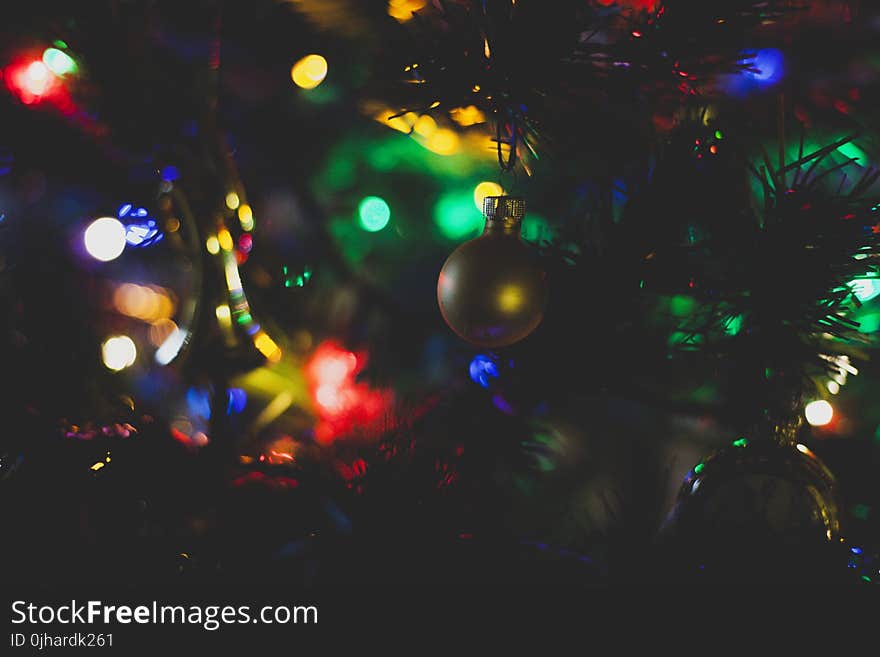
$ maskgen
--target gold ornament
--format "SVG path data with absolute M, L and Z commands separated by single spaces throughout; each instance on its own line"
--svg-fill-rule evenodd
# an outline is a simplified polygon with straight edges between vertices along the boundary
M 529 335 L 541 323 L 547 298 L 546 273 L 540 265 L 533 250 L 520 236 L 525 204 L 523 199 L 505 196 L 489 196 L 484 199 L 485 230 L 481 236 L 459 246 L 444 263 L 438 279 L 438 301 L 442 316 L 451 329 L 462 338 L 476 345 L 493 348 L 510 345 Z
M 788 432 L 778 432 L 776 436 L 751 439 L 742 437 L 698 463 L 688 474 L 679 492 L 676 503 L 666 523 L 665 532 L 680 539 L 689 549 L 702 556 L 738 553 L 752 549 L 768 549 L 774 546 L 796 546 L 805 551 L 839 539 L 839 508 L 836 498 L 833 475 L 811 450 L 792 439 Z

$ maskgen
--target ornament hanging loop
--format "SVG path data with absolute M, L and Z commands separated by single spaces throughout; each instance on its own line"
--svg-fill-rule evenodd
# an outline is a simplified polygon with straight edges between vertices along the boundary
M 509 172 L 513 170 L 517 163 L 517 122 L 515 113 L 508 110 L 506 122 L 500 115 L 496 123 L 496 138 L 495 138 L 498 162 L 500 167 L 503 172 Z M 509 151 L 505 157 L 502 144 L 509 144 Z M 510 134 L 502 134 L 503 131 Z

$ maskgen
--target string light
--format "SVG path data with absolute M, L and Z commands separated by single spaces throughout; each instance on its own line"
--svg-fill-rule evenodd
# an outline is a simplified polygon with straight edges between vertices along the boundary
M 147 286 L 130 283 L 123 283 L 116 288 L 113 294 L 113 304 L 116 310 L 124 315 L 151 322 L 169 318 L 175 311 L 175 303 L 169 290 L 156 286 Z
M 394 18 L 400 22 L 406 22 L 412 19 L 413 13 L 423 9 L 426 4 L 426 0 L 389 0 L 388 5 L 388 15 Z
M 377 232 L 386 227 L 389 222 L 391 214 L 390 208 L 386 201 L 380 197 L 374 196 L 368 196 L 361 200 L 358 207 L 359 217 L 361 227 L 368 232 Z
M 487 196 L 500 196 L 504 194 L 504 190 L 498 183 L 489 181 L 484 181 L 477 184 L 474 189 L 474 202 L 478 211 L 482 212 L 484 200 Z
M 850 281 L 849 286 L 853 294 L 862 304 L 880 295 L 880 279 L 876 278 L 863 278 Z
M 249 232 L 254 229 L 254 222 L 252 208 L 247 204 L 242 204 L 238 209 L 238 216 L 242 229 Z
M 452 240 L 460 240 L 477 234 L 485 223 L 482 213 L 474 207 L 471 193 L 465 191 L 461 192 L 448 192 L 440 197 L 434 207 L 433 212 L 434 222 L 445 237 Z
M 230 308 L 227 304 L 223 304 L 216 307 L 215 312 L 216 317 L 221 326 L 228 328 L 232 327 L 231 326 L 231 312 Z
M 116 219 L 111 217 L 102 217 L 92 222 L 85 231 L 84 236 L 85 247 L 90 256 L 97 260 L 104 262 L 110 261 L 121 255 L 125 248 L 126 242 L 126 227 Z
M 135 362 L 137 353 L 136 347 L 132 339 L 125 335 L 109 337 L 102 345 L 102 359 L 105 366 L 109 369 L 115 371 L 119 371 L 130 366 Z
M 275 363 L 280 362 L 282 355 L 282 351 L 279 346 L 275 343 L 269 335 L 260 329 L 254 337 L 254 345 L 270 362 Z
M 42 61 L 49 70 L 57 76 L 61 77 L 77 72 L 77 66 L 74 60 L 68 55 L 62 51 L 56 48 L 48 48 L 43 52 Z
M 447 128 L 440 128 L 433 132 L 425 142 L 425 146 L 433 152 L 442 155 L 451 155 L 457 152 L 459 148 L 459 137 L 455 132 Z
M 304 89 L 312 89 L 318 86 L 326 77 L 328 70 L 327 60 L 320 55 L 315 54 L 311 54 L 304 57 L 294 64 L 291 70 L 291 78 L 296 85 Z
M 189 331 L 175 327 L 171 333 L 159 347 L 155 354 L 155 361 L 161 365 L 167 365 L 176 358 L 182 348 L 187 341 L 189 336 Z
M 807 404 L 804 412 L 808 423 L 813 426 L 823 426 L 830 423 L 834 414 L 832 405 L 827 400 L 816 400 Z
M 470 105 L 465 107 L 450 109 L 450 116 L 459 126 L 466 127 L 477 124 L 485 123 L 486 119 L 482 111 L 474 105 Z
M 490 378 L 499 378 L 499 373 L 496 362 L 489 356 L 478 354 L 472 360 L 469 365 L 469 375 L 474 382 L 487 389 L 490 384 Z
M 213 236 L 208 237 L 206 241 L 206 249 L 211 255 L 215 255 L 219 253 L 220 249 L 220 243 L 217 236 Z
M 232 210 L 236 210 L 240 205 L 240 201 L 239 197 L 237 193 L 232 191 L 226 195 L 225 202 L 227 207 Z
M 227 229 L 223 228 L 218 233 L 217 238 L 219 246 L 225 251 L 232 251 L 234 244 L 232 237 L 230 233 Z
M 35 61 L 28 65 L 23 74 L 22 80 L 25 90 L 34 96 L 42 96 L 48 91 L 52 83 L 52 77 L 50 69 L 41 61 Z

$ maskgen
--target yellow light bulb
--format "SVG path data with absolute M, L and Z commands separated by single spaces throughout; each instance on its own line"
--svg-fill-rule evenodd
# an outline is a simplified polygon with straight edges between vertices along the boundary
M 229 231 L 224 228 L 219 231 L 217 236 L 218 242 L 221 248 L 225 251 L 231 251 L 234 245 L 232 237 Z
M 311 54 L 304 57 L 294 64 L 291 70 L 291 78 L 296 85 L 304 89 L 312 89 L 318 86 L 326 77 L 328 70 L 327 60 L 320 55 L 315 54 Z

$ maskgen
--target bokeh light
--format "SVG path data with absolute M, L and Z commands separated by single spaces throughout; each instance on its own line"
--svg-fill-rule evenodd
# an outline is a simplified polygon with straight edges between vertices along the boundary
M 499 373 L 496 362 L 490 356 L 478 354 L 471 361 L 469 367 L 469 373 L 472 380 L 484 388 L 488 388 L 490 384 L 490 378 L 499 378 Z
M 137 354 L 136 346 L 132 339 L 125 335 L 109 337 L 102 345 L 102 359 L 105 366 L 109 369 L 115 371 L 119 371 L 134 364 Z
M 748 62 L 756 71 L 745 71 L 745 76 L 765 85 L 772 85 L 781 79 L 784 71 L 784 58 L 783 54 L 780 50 L 772 48 L 758 50 L 755 54 L 754 58 Z
M 149 331 L 149 340 L 152 345 L 158 347 L 162 345 L 178 328 L 177 324 L 173 320 L 166 318 L 161 318 L 151 323 Z
M 102 217 L 92 222 L 85 231 L 84 236 L 85 247 L 90 256 L 97 260 L 104 262 L 110 261 L 121 255 L 125 248 L 126 242 L 126 227 L 116 219 L 111 217 Z
M 269 362 L 276 363 L 280 361 L 282 356 L 282 351 L 280 348 L 268 334 L 260 329 L 254 337 L 254 344 L 258 351 L 266 357 Z
M 420 115 L 413 126 L 413 131 L 417 134 L 427 138 L 436 132 L 437 128 L 436 121 L 429 115 Z
M 118 312 L 124 315 L 151 322 L 172 317 L 176 305 L 173 295 L 169 290 L 156 286 L 146 286 L 130 283 L 123 283 L 116 288 L 113 294 L 113 305 Z
M 441 155 L 451 155 L 457 153 L 459 149 L 460 140 L 456 132 L 447 128 L 440 128 L 433 132 L 425 141 L 425 146 L 434 153 Z
M 471 192 L 467 191 L 460 192 L 449 192 L 440 197 L 434 207 L 433 217 L 435 223 L 444 237 L 453 240 L 459 240 L 476 235 L 483 228 L 485 221 L 482 213 L 475 208 Z
M 386 227 L 389 222 L 391 214 L 390 207 L 384 199 L 376 196 L 368 196 L 361 200 L 358 209 L 360 224 L 363 229 L 369 232 L 376 232 L 381 230 Z
M 225 251 L 230 251 L 233 249 L 234 243 L 230 232 L 224 228 L 218 231 L 217 237 L 219 246 Z
M 852 280 L 849 284 L 853 294 L 862 304 L 880 295 L 880 279 L 876 278 L 863 278 Z
M 228 393 L 227 414 L 240 413 L 245 409 L 247 402 L 247 395 L 244 389 L 240 388 L 229 388 Z
M 220 325 L 230 329 L 232 325 L 231 318 L 231 311 L 229 305 L 225 304 L 216 306 L 215 315 Z
M 174 328 L 170 335 L 164 340 L 155 353 L 155 361 L 161 365 L 166 365 L 175 359 L 189 338 L 189 331 L 179 328 Z
M 863 150 L 850 140 L 836 148 L 840 154 L 855 161 L 855 163 L 864 166 L 868 165 L 871 161 L 870 156 Z
M 117 210 L 117 218 L 121 221 L 125 221 L 126 240 L 129 245 L 136 247 L 146 247 L 161 241 L 164 236 L 159 230 L 156 220 L 149 216 L 148 209 L 141 207 L 136 207 L 130 203 L 125 203 Z
M 220 249 L 220 243 L 217 237 L 212 235 L 207 238 L 206 243 L 206 249 L 211 255 L 215 255 L 219 253 Z
M 807 404 L 804 412 L 808 423 L 813 426 L 823 426 L 830 423 L 834 414 L 832 405 L 827 400 L 816 400 Z
M 464 127 L 484 123 L 486 119 L 482 111 L 472 104 L 465 107 L 450 109 L 450 116 L 456 123 Z
M 326 77 L 328 70 L 327 60 L 320 55 L 315 54 L 311 54 L 304 57 L 295 63 L 291 69 L 291 78 L 296 85 L 304 89 L 312 89 L 318 86 Z
M 748 70 L 726 76 L 725 75 L 721 85 L 727 92 L 735 96 L 743 96 L 772 87 L 782 80 L 785 70 L 785 62 L 783 53 L 779 49 L 768 48 L 755 51 L 753 57 L 749 56 L 741 60 L 740 64 L 748 66 L 755 70 Z
M 240 201 L 239 197 L 237 193 L 232 191 L 226 195 L 225 202 L 227 207 L 232 210 L 236 210 L 240 205 Z
M 254 227 L 254 221 L 252 209 L 248 204 L 242 204 L 238 209 L 238 216 L 242 230 L 250 232 Z
M 357 370 L 357 358 L 355 354 L 349 351 L 342 350 L 332 346 L 325 345 L 323 349 L 318 350 L 310 363 L 308 374 L 320 385 L 340 386 Z
M 77 66 L 74 60 L 66 53 L 56 48 L 47 48 L 42 55 L 42 61 L 51 72 L 60 77 L 76 72 Z
M 211 403 L 209 390 L 199 387 L 190 387 L 186 393 L 186 401 L 190 415 L 195 415 L 207 420 L 211 418 Z
M 22 78 L 22 82 L 25 90 L 34 96 L 42 96 L 48 91 L 52 83 L 52 74 L 49 68 L 41 61 L 34 61 L 25 68 Z
M 426 0 L 389 0 L 388 5 L 388 15 L 394 18 L 400 22 L 407 22 L 413 18 L 413 13 L 423 9 L 427 3 Z
M 503 188 L 497 183 L 489 181 L 484 181 L 477 184 L 474 190 L 474 202 L 478 210 L 482 213 L 484 199 L 488 196 L 499 196 L 504 194 Z

